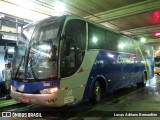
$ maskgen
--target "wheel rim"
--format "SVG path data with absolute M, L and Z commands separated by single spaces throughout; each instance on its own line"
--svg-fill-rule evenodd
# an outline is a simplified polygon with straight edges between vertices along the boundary
M 100 87 L 98 83 L 96 83 L 95 86 L 95 95 L 97 102 L 99 102 L 101 98 L 101 91 Z
M 146 84 L 147 78 L 145 72 L 143 75 L 143 83 Z

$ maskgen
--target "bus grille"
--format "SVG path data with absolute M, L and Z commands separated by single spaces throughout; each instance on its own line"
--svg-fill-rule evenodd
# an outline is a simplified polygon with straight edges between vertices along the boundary
M 17 92 L 30 94 L 41 94 L 39 93 L 41 92 L 37 91 L 30 93 L 24 92 L 17 90 L 15 91 Z

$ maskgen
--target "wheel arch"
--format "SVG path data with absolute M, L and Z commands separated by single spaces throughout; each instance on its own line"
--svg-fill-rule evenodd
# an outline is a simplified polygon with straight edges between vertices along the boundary
M 143 71 L 142 77 L 145 77 L 143 75 L 144 73 L 146 78 L 148 81 L 149 75 L 148 77 L 148 73 L 145 69 L 145 71 Z M 142 78 L 142 79 L 143 79 L 144 78 Z
M 104 93 L 107 93 L 107 81 L 104 76 L 100 75 L 99 75 L 93 79 L 90 87 L 90 97 L 92 97 L 92 90 L 96 81 L 99 81 L 100 83 L 101 88 L 102 87 Z

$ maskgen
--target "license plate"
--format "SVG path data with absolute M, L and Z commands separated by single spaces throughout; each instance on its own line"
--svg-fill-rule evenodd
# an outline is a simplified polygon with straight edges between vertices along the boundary
M 28 98 L 22 98 L 22 102 L 29 103 L 30 101 L 30 99 Z

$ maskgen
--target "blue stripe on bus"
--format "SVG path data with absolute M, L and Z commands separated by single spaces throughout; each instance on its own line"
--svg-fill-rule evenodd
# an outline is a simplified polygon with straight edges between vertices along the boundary
M 118 64 L 117 61 L 117 57 L 120 55 L 124 58 L 132 59 L 133 54 L 129 54 L 121 53 L 110 51 L 101 50 L 98 54 L 92 67 L 87 83 L 84 93 L 83 98 L 83 100 L 86 100 L 90 98 L 92 94 L 92 88 L 94 84 L 94 82 L 97 78 L 98 77 L 102 77 L 106 79 L 106 81 L 111 81 L 106 83 L 107 85 L 107 91 L 110 92 L 117 89 L 121 88 L 130 84 L 131 83 L 137 83 L 142 81 L 142 74 L 145 69 L 144 64 L 142 64 L 142 58 L 137 56 L 133 59 L 138 63 L 133 62 L 135 63 L 129 64 L 130 63 L 124 64 Z
M 12 80 L 11 83 L 14 87 L 15 88 L 23 93 L 31 93 L 39 91 L 44 89 L 56 87 L 60 88 L 60 80 L 48 81 L 33 82 L 19 82 L 16 80 Z

